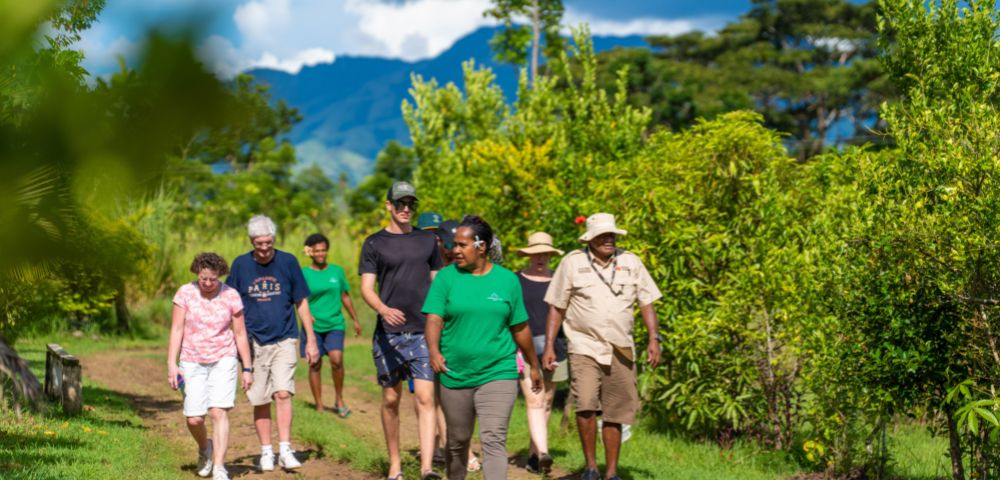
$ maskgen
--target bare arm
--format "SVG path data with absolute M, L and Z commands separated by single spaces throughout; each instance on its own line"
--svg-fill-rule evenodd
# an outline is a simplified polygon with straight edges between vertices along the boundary
M 179 372 L 178 365 L 178 359 L 184 331 L 186 310 L 181 306 L 174 304 L 172 314 L 172 321 L 171 330 L 168 347 L 168 381 L 172 389 L 176 390 L 178 387 L 177 377 Z
M 655 368 L 660 363 L 661 351 L 659 340 L 659 326 L 656 312 L 652 304 L 639 306 L 643 321 L 648 332 L 647 362 L 651 368 Z
M 313 364 L 319 361 L 319 352 L 313 328 L 313 320 L 307 298 L 303 298 L 295 304 L 306 335 L 306 356 L 308 363 Z
M 361 286 L 362 296 L 366 303 L 377 313 L 391 326 L 401 326 L 405 324 L 406 318 L 402 311 L 388 306 L 383 303 L 375 291 L 376 275 L 373 273 L 362 273 Z
M 347 292 L 342 292 L 341 300 L 344 307 L 347 311 L 353 322 L 354 329 L 355 329 L 356 336 L 360 336 L 362 332 L 361 328 L 352 300 L 350 296 Z
M 435 314 L 427 314 L 424 334 L 427 344 L 432 368 L 435 372 L 440 373 L 447 371 L 446 360 L 441 353 L 440 348 L 440 340 L 443 327 L 443 318 Z
M 534 349 L 531 332 L 526 322 L 509 327 L 513 338 L 518 347 L 521 351 L 525 361 L 529 364 L 532 387 L 532 391 L 538 394 L 542 389 L 542 378 L 539 368 L 537 355 Z
M 241 311 L 233 315 L 232 322 L 232 329 L 235 337 L 236 345 L 242 365 L 243 370 L 252 368 L 252 361 L 243 312 Z M 243 380 L 242 386 L 244 391 L 248 390 L 253 381 L 253 375 L 249 372 L 243 371 L 241 376 Z
M 546 337 L 545 350 L 542 357 L 543 368 L 552 371 L 556 369 L 555 358 L 555 341 L 561 326 L 565 313 L 565 309 L 561 309 L 550 305 L 547 317 L 546 326 Z

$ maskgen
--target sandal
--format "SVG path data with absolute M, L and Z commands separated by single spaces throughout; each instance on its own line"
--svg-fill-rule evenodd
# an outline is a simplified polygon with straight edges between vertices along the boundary
M 349 417 L 352 412 L 350 408 L 345 405 L 344 406 L 336 407 L 335 410 L 336 414 L 341 418 L 345 418 Z
M 404 480 L 403 473 L 401 472 L 397 474 L 397 475 L 389 477 L 387 475 L 386 480 Z
M 474 454 L 470 454 L 467 465 L 467 472 L 476 472 L 480 471 L 482 467 L 478 459 Z

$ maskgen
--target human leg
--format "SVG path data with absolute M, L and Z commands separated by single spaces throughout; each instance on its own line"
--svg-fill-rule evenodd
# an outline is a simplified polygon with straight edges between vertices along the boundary
M 601 411 L 601 380 L 605 374 L 602 367 L 596 360 L 589 356 L 570 354 L 571 368 L 571 392 L 577 404 L 576 419 L 581 445 L 588 470 L 596 470 L 596 444 L 597 416 Z
M 622 437 L 622 424 L 634 424 L 639 403 L 634 361 L 630 350 L 616 348 L 613 355 L 611 364 L 605 371 L 605 375 L 602 380 L 601 401 L 603 408 L 603 422 L 602 435 L 605 451 L 606 463 L 605 474 L 607 479 L 616 476 Z
M 295 392 L 294 374 L 298 359 L 296 355 L 298 339 L 292 338 L 280 341 L 276 344 L 277 348 L 271 366 L 271 377 L 277 423 L 279 442 L 287 444 L 291 442 L 291 435 L 293 415 L 292 398 Z
M 418 430 L 420 447 L 421 467 L 421 472 L 427 472 L 431 470 L 433 462 L 435 426 L 436 422 L 434 394 L 434 385 L 433 381 L 423 380 L 414 380 L 414 394 L 417 405 L 418 413 Z
M 343 388 L 345 372 L 343 361 L 343 350 L 335 350 L 328 353 L 331 367 L 331 374 L 335 389 L 335 408 L 340 409 L 346 406 L 343 397 Z
M 613 423 L 605 420 L 602 424 L 602 439 L 605 451 L 606 462 L 605 469 L 606 478 L 610 478 L 616 475 L 621 444 L 621 439 L 622 425 L 618 423 Z
M 314 398 L 315 409 L 322 412 L 323 408 L 321 379 L 322 367 L 322 362 L 317 362 L 317 363 L 309 366 L 309 373 L 308 375 L 311 392 Z
M 208 367 L 207 398 L 208 412 L 213 422 L 212 442 L 214 452 L 213 461 L 216 467 L 224 469 L 224 459 L 228 444 L 229 430 L 228 410 L 235 406 L 235 393 L 237 386 L 238 370 L 238 363 L 236 357 L 224 357 Z
M 536 393 L 532 391 L 530 378 L 526 375 L 522 375 L 519 383 L 524 396 L 527 413 L 527 419 L 530 436 L 530 446 L 529 450 L 531 454 L 536 455 L 543 453 L 548 453 L 547 442 L 547 421 L 545 400 L 546 396 L 546 391 Z
M 224 465 L 224 460 L 228 445 L 229 431 L 229 422 L 227 409 L 213 407 L 209 411 L 209 415 L 212 419 L 213 425 L 213 431 L 212 435 L 213 443 L 213 461 L 214 465 L 220 466 Z
M 402 394 L 402 387 L 399 382 L 395 386 L 389 387 L 383 387 L 383 391 L 381 409 L 381 417 L 383 429 L 389 460 L 389 469 L 388 476 L 393 477 L 401 471 L 401 459 L 399 445 L 399 410 L 400 398 Z
M 446 473 L 449 480 L 463 480 L 466 476 L 470 443 L 475 423 L 474 389 L 450 389 L 442 385 L 440 389 L 440 396 L 441 404 L 447 423 Z
M 475 411 L 480 423 L 480 440 L 483 456 L 483 467 L 484 477 L 488 480 L 505 479 L 507 470 L 507 458 L 506 443 L 509 420 L 517 395 L 517 380 L 494 380 L 476 388 L 474 396 Z

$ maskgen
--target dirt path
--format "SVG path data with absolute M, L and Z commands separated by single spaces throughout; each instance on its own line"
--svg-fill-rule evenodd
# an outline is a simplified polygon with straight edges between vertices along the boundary
M 170 389 L 166 381 L 166 368 L 162 360 L 167 353 L 162 350 L 123 350 L 84 357 L 81 362 L 84 376 L 129 398 L 150 431 L 167 439 L 172 443 L 190 447 L 190 457 L 181 468 L 194 478 L 196 450 L 181 416 L 182 405 L 181 394 Z M 252 410 L 243 395 L 237 395 L 236 407 L 230 413 L 230 449 L 226 456 L 226 466 L 233 478 L 249 476 L 256 479 L 289 478 L 342 479 L 373 479 L 381 477 L 353 470 L 348 466 L 317 457 L 318 450 L 315 445 L 306 447 L 296 444 L 297 454 L 304 466 L 294 474 L 277 471 L 262 474 L 257 472 L 254 463 L 260 454 L 252 419 Z
M 89 356 L 82 359 L 84 376 L 129 398 L 151 432 L 168 439 L 171 443 L 190 446 L 191 458 L 182 468 L 193 476 L 195 452 L 194 445 L 181 417 L 182 402 L 180 393 L 170 389 L 165 380 L 166 370 L 162 360 L 167 353 L 162 349 L 122 350 Z M 252 420 L 252 411 L 243 394 L 237 394 L 236 407 L 230 413 L 230 448 L 227 454 L 227 468 L 233 478 L 241 477 L 266 479 L 273 478 L 373 479 L 382 477 L 354 470 L 349 467 L 326 458 L 318 458 L 320 449 L 315 445 L 303 445 L 292 440 L 303 466 L 295 475 L 278 471 L 262 474 L 256 471 L 254 464 L 260 452 Z M 379 398 L 346 381 L 345 394 L 353 411 L 349 420 L 352 432 L 376 445 L 383 445 Z M 400 440 L 404 453 L 418 457 L 417 423 L 411 396 L 406 391 L 401 408 Z M 523 459 L 511 456 L 508 478 L 514 480 L 530 480 L 542 478 L 523 469 Z M 327 408 L 331 405 L 335 396 L 325 368 L 323 398 Z M 307 402 L 312 401 L 307 380 L 299 379 L 296 385 L 301 398 Z M 572 478 L 560 469 L 555 469 L 549 478 Z M 469 480 L 480 479 L 481 474 L 471 474 Z M 474 442 L 473 451 L 479 452 L 478 442 Z M 435 466 L 439 472 L 443 471 L 442 466 Z M 276 432 L 273 443 L 277 445 Z

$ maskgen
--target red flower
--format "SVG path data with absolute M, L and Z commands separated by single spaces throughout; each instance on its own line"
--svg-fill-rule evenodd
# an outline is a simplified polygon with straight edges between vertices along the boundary
M 581 224 L 585 223 L 586 219 L 586 217 L 581 215 L 575 218 L 575 223 L 577 224 Z

